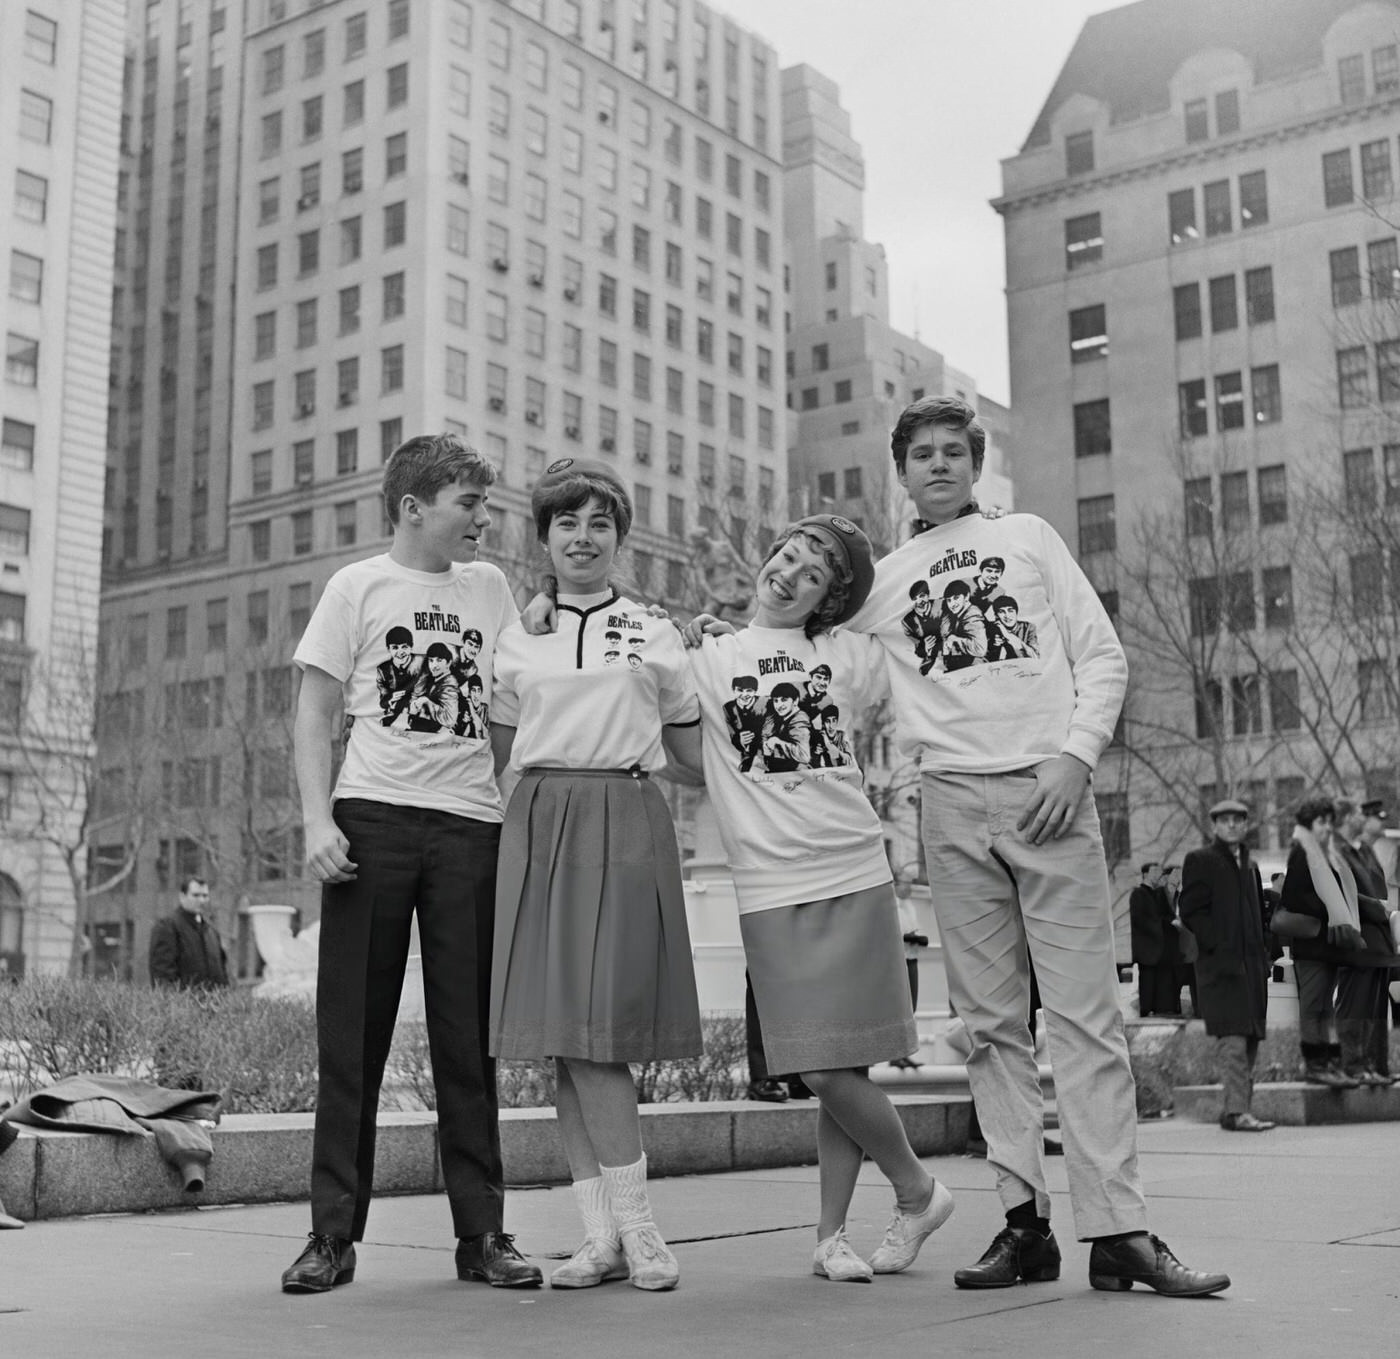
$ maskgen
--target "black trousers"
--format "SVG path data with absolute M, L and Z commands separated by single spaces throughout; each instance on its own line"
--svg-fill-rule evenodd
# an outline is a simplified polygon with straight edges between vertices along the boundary
M 1167 963 L 1152 965 L 1137 963 L 1139 991 L 1139 1012 L 1141 1016 L 1161 1015 L 1180 1016 L 1182 1012 L 1180 1001 L 1181 982 L 1179 964 Z
M 416 909 L 422 953 L 427 1029 L 437 1101 L 439 1155 L 456 1237 L 501 1230 L 504 1197 L 494 1062 L 486 1050 L 499 826 L 436 810 L 349 799 L 335 804 L 334 819 L 349 841 L 349 858 L 358 865 L 355 881 L 323 887 L 317 998 L 319 1078 L 311 1177 L 313 1231 L 361 1241 L 372 1191 L 378 1103 L 407 964 L 412 918 Z

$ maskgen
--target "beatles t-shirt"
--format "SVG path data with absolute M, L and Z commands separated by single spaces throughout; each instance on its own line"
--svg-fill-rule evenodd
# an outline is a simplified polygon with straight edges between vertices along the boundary
M 329 581 L 293 657 L 300 667 L 315 666 L 341 682 L 351 731 L 332 799 L 355 798 L 445 811 L 484 821 L 499 822 L 503 815 L 489 738 L 494 655 L 498 634 L 519 616 L 506 577 L 488 563 L 457 564 L 444 573 L 424 573 L 401 566 L 385 554 L 342 568 Z
M 495 721 L 517 727 L 510 763 L 516 768 L 625 769 L 636 767 L 654 773 L 668 762 L 662 745 L 662 725 L 693 725 L 700 716 L 682 642 L 672 622 L 650 616 L 644 605 L 611 593 L 596 602 L 581 601 L 577 607 L 562 596 L 557 605 L 557 632 L 530 636 L 518 624 L 502 634 L 496 656 Z
M 700 648 L 689 653 L 703 714 L 702 734 L 706 780 L 742 913 L 830 898 L 891 881 L 880 822 L 864 793 L 851 737 L 853 718 L 888 693 L 885 658 L 876 639 L 847 633 L 807 638 L 801 629 L 774 629 L 750 626 L 733 635 L 706 638 Z
M 1024 768 L 1066 752 L 1093 768 L 1111 738 L 1126 689 L 1127 668 L 1122 647 L 1097 594 L 1052 526 L 1035 516 L 1020 513 L 992 519 L 972 513 L 923 532 L 879 562 L 872 594 L 846 627 L 878 636 L 887 650 L 900 750 L 920 757 L 924 771 L 998 773 Z

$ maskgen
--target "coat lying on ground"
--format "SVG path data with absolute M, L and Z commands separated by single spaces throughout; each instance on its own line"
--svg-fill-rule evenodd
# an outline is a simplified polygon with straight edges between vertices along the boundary
M 72 1131 L 89 1131 L 155 1137 L 162 1155 L 180 1172 L 187 1192 L 197 1192 L 204 1188 L 204 1169 L 212 1157 L 212 1140 L 203 1121 L 218 1121 L 221 1097 L 218 1093 L 169 1089 L 129 1077 L 96 1074 L 72 1076 L 33 1093 L 3 1113 L 4 1122 Z

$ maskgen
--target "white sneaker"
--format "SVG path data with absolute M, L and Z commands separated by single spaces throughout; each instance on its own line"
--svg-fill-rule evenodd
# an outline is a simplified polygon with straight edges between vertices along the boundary
M 663 1291 L 675 1288 L 679 1280 L 679 1265 L 654 1223 L 646 1222 L 638 1225 L 623 1228 L 621 1232 L 622 1248 L 629 1270 L 630 1281 L 635 1288 L 651 1291 Z
M 878 1248 L 871 1256 L 870 1265 L 875 1273 L 891 1273 L 903 1271 L 913 1263 L 927 1237 L 944 1224 L 952 1214 L 954 1207 L 952 1195 L 940 1182 L 935 1181 L 928 1206 L 919 1214 L 905 1214 L 897 1209 Z
M 856 1255 L 847 1238 L 844 1227 L 833 1235 L 818 1242 L 814 1253 L 812 1269 L 814 1274 L 839 1282 L 870 1282 L 873 1277 L 873 1270 L 869 1264 Z
M 550 1275 L 550 1287 L 556 1288 L 578 1289 L 596 1286 L 604 1282 L 628 1278 L 628 1266 L 618 1244 L 588 1236 L 576 1250 L 570 1260 L 559 1267 Z

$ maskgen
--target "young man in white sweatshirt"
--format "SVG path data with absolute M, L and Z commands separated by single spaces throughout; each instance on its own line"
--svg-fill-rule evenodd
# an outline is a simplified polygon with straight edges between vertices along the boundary
M 1088 1271 L 1094 1288 L 1127 1291 L 1136 1281 L 1173 1296 L 1203 1296 L 1228 1288 L 1229 1276 L 1189 1270 L 1148 1229 L 1137 1161 L 1135 1096 L 1118 999 L 1107 867 L 1088 781 L 1100 754 L 1111 738 L 1126 688 L 1127 664 L 1115 632 L 1094 590 L 1053 528 L 1033 515 L 982 516 L 974 497 L 987 437 L 968 404 L 935 396 L 906 407 L 891 436 L 894 465 L 920 516 L 914 538 L 879 562 L 871 597 L 847 626 L 878 635 L 886 648 L 900 748 L 921 759 L 922 835 L 953 1002 L 973 1041 L 968 1074 L 1008 1222 L 979 1261 L 954 1275 L 959 1288 L 988 1288 L 1059 1278 L 1060 1253 L 1049 1225 L 1050 1205 L 1043 1166 L 1042 1101 L 1028 1018 L 1032 961 L 1043 999 L 1077 1237 L 1092 1242 Z M 902 625 L 915 580 L 945 599 L 953 582 L 970 584 L 989 555 L 1006 563 L 997 586 L 1018 600 L 1019 617 L 1036 628 L 1040 654 L 992 660 L 985 650 L 957 667 L 929 666 Z

